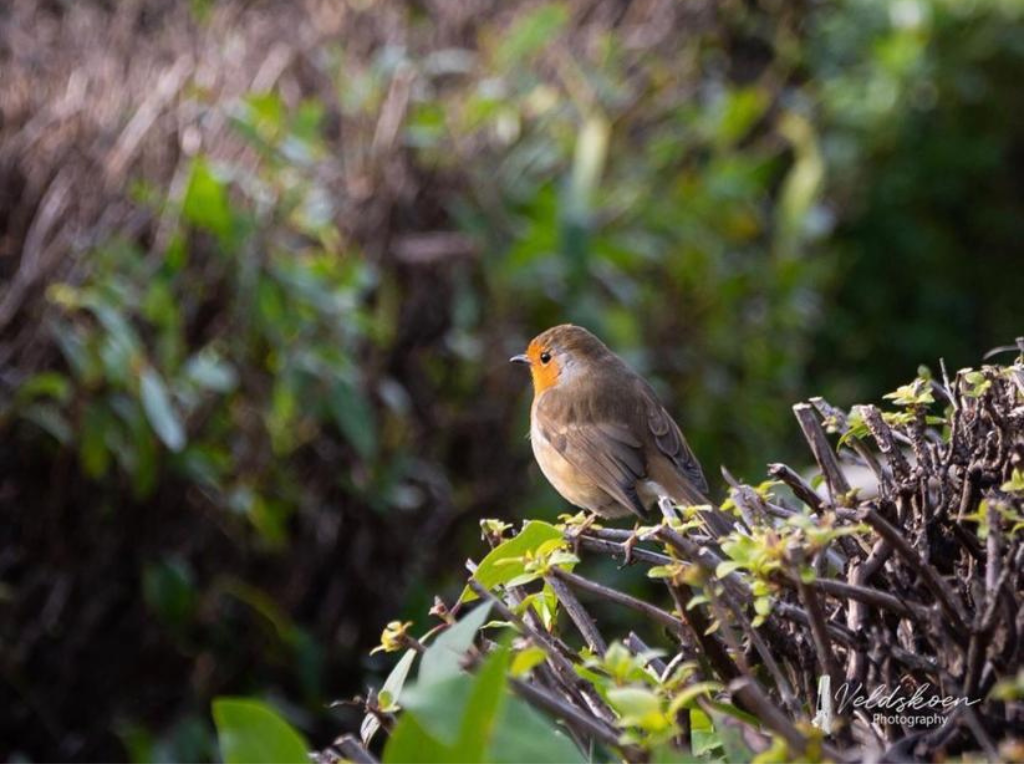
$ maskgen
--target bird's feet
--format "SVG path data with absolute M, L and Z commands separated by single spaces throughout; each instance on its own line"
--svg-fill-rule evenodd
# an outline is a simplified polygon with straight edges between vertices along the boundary
M 623 559 L 623 567 L 627 567 L 633 564 L 633 549 L 641 539 L 640 537 L 641 531 L 641 526 L 637 525 L 634 529 L 632 533 L 622 544 L 624 554 Z

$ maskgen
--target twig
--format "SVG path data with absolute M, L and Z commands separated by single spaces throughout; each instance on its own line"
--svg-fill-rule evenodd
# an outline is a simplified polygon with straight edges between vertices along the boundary
M 728 604 L 735 618 L 754 647 L 775 682 L 787 711 L 795 716 L 799 711 L 799 706 L 789 682 L 766 644 L 757 629 L 755 629 L 741 607 L 729 600 Z
M 819 515 L 822 511 L 822 503 L 821 498 L 813 488 L 797 473 L 793 469 L 782 463 L 773 463 L 768 465 L 768 472 L 769 476 L 780 481 L 790 488 L 796 497 Z
M 780 617 L 806 627 L 810 627 L 810 619 L 806 611 L 796 605 L 786 602 L 777 602 L 773 608 L 773 613 L 777 613 Z M 863 643 L 854 632 L 840 624 L 829 621 L 826 626 L 832 639 L 849 647 L 857 647 Z
M 606 554 L 613 557 L 620 557 L 625 561 L 628 553 L 629 559 L 642 561 L 657 565 L 665 565 L 673 562 L 672 558 L 666 555 L 641 548 L 635 547 L 627 552 L 628 548 L 625 544 L 594 538 L 588 535 L 582 535 L 579 540 L 580 547 L 586 550 Z
M 477 595 L 493 603 L 492 605 L 502 617 L 516 625 L 522 633 L 531 637 L 537 645 L 545 649 L 549 660 L 563 681 L 570 683 L 577 692 L 581 693 L 592 710 L 606 720 L 614 719 L 614 715 L 597 693 L 577 675 L 571 661 L 563 655 L 551 636 L 539 629 L 536 629 L 512 611 L 506 604 L 496 597 L 476 579 L 470 578 L 468 584 Z
M 814 582 L 815 587 L 823 592 L 841 599 L 853 599 L 878 608 L 882 608 L 903 615 L 925 620 L 928 616 L 927 608 L 917 603 L 908 602 L 886 592 L 833 579 L 819 579 Z
M 838 688 L 842 682 L 837 660 L 834 654 L 826 625 L 826 620 L 819 600 L 815 591 L 797 574 L 796 579 L 799 596 L 809 617 L 812 639 L 822 672 L 830 678 L 832 688 Z
M 631 596 L 562 569 L 556 569 L 554 573 L 555 577 L 579 589 L 632 609 L 643 614 L 655 622 L 667 627 L 672 630 L 678 632 L 680 628 L 679 620 L 671 614 L 655 606 Z
M 850 493 L 850 486 L 837 461 L 824 431 L 812 406 L 806 403 L 801 403 L 793 406 L 793 410 L 803 433 L 820 468 L 828 486 L 833 507 L 838 504 L 838 496 Z
M 545 577 L 545 581 L 551 588 L 590 648 L 599 655 L 604 655 L 607 650 L 607 644 L 597 629 L 595 621 L 589 615 L 564 581 L 556 575 L 552 574 Z M 554 572 L 565 572 L 555 566 Z
M 806 751 L 807 740 L 787 718 L 778 707 L 774 705 L 758 684 L 752 677 L 744 676 L 731 681 L 727 688 L 741 705 L 756 716 L 765 725 L 782 736 L 793 751 L 799 755 Z
M 628 635 L 625 641 L 626 647 L 638 656 L 644 656 L 651 652 L 651 648 L 642 641 L 636 633 L 631 631 Z M 666 663 L 658 657 L 654 656 L 647 656 L 646 660 L 648 667 L 654 671 L 660 679 L 665 679 L 665 672 L 668 667 Z
M 349 761 L 355 764 L 378 764 L 378 760 L 352 735 L 345 735 L 335 740 L 332 747 L 340 753 L 343 760 Z
M 892 545 L 894 549 L 920 577 L 925 584 L 935 596 L 943 610 L 952 623 L 954 630 L 962 639 L 966 634 L 966 625 L 960 608 L 955 601 L 955 596 L 931 565 L 923 561 L 898 530 L 886 520 L 873 507 L 869 506 L 857 512 L 859 518 L 871 525 L 876 531 Z
M 725 649 L 709 631 L 710 623 L 704 614 L 699 608 L 687 609 L 688 602 L 694 595 L 688 585 L 666 581 L 677 607 L 682 621 L 688 628 L 716 673 L 726 681 L 730 681 L 739 677 L 740 673 L 736 665 Z
M 870 405 L 865 405 L 860 407 L 861 414 L 882 454 L 886 456 L 894 475 L 897 479 L 904 480 L 909 476 L 910 469 L 906 459 L 895 441 L 895 434 L 883 418 L 877 407 Z

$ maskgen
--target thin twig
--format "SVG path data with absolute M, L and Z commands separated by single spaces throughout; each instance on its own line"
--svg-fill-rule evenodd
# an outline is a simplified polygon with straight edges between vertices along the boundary
M 838 504 L 838 497 L 850 493 L 850 486 L 840 467 L 816 413 L 812 406 L 806 403 L 801 403 L 793 406 L 794 413 L 828 486 L 833 507 Z
M 671 614 L 655 606 L 636 598 L 562 569 L 556 569 L 553 575 L 574 587 L 603 598 L 609 601 L 632 609 L 648 617 L 653 621 L 678 632 L 680 628 L 679 620 Z
M 545 577 L 545 581 L 551 588 L 590 648 L 598 655 L 604 655 L 607 650 L 607 645 L 597 628 L 594 619 L 589 615 L 564 581 L 554 574 Z M 556 567 L 552 571 L 565 572 Z
M 955 632 L 962 637 L 966 634 L 966 626 L 961 608 L 957 602 L 954 594 L 931 565 L 923 561 L 898 530 L 887 521 L 871 505 L 857 512 L 860 519 L 867 522 L 884 538 L 892 545 L 894 549 L 920 577 L 923 582 L 935 596 L 944 612 L 951 621 Z
M 795 496 L 817 514 L 822 512 L 822 499 L 813 488 L 797 473 L 793 469 L 782 463 L 773 463 L 768 465 L 768 472 L 769 476 L 782 482 L 792 490 Z
M 345 735 L 336 739 L 332 747 L 340 753 L 343 760 L 349 761 L 355 764 L 378 764 L 378 760 L 367 750 L 355 736 L 351 735 Z

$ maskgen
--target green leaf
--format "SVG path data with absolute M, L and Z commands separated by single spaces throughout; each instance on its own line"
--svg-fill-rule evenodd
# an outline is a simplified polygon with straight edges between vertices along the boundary
M 88 476 L 95 479 L 103 478 L 108 469 L 111 455 L 106 443 L 106 435 L 114 424 L 113 418 L 107 409 L 98 402 L 91 401 L 86 406 L 83 413 L 80 433 L 79 454 L 83 469 Z
M 511 664 L 510 672 L 513 677 L 519 678 L 530 672 L 533 668 L 546 660 L 546 653 L 542 648 L 532 645 L 516 653 Z
M 513 696 L 506 699 L 489 748 L 487 760 L 496 764 L 518 764 L 525 761 L 534 764 L 576 764 L 586 761 L 576 746 L 547 719 L 518 697 Z
M 71 393 L 71 386 L 69 380 L 64 376 L 55 372 L 43 372 L 33 376 L 27 380 L 17 389 L 16 398 L 19 403 L 23 403 L 29 400 L 37 398 L 51 398 L 63 403 L 67 403 Z
M 1014 468 L 1012 472 L 1011 479 L 1000 486 L 1000 490 L 1008 492 L 1019 493 L 1024 492 L 1024 472 L 1017 468 Z
M 401 715 L 385 746 L 382 759 L 383 764 L 406 764 L 413 762 L 420 764 L 447 764 L 452 761 L 450 753 L 451 747 L 444 744 L 428 733 L 415 714 L 407 712 Z
M 57 407 L 47 404 L 30 404 L 19 412 L 21 418 L 34 424 L 50 435 L 63 445 L 67 445 L 72 442 L 74 435 L 73 431 L 65 416 Z
M 149 609 L 164 623 L 173 627 L 178 627 L 186 624 L 195 606 L 197 597 L 192 571 L 181 559 L 168 559 L 155 563 L 147 564 L 143 569 L 142 589 L 143 599 Z
M 400 694 L 403 688 L 409 672 L 417 654 L 417 651 L 409 648 L 387 677 L 381 689 L 381 692 L 389 692 L 393 698 L 397 698 Z
M 624 723 L 626 719 L 635 720 L 642 719 L 652 714 L 661 714 L 661 699 L 652 691 L 644 688 L 634 687 L 616 687 L 608 690 L 607 697 L 610 704 L 623 718 Z
M 712 681 L 706 681 L 704 682 L 696 682 L 687 686 L 673 698 L 670 705 L 670 713 L 675 714 L 682 708 L 691 706 L 693 702 L 697 697 L 710 695 L 710 694 L 721 691 L 723 687 L 720 683 Z
M 355 386 L 344 381 L 339 381 L 335 386 L 329 401 L 330 411 L 335 422 L 345 437 L 363 459 L 371 459 L 377 449 L 377 432 L 375 418 L 373 409 L 363 392 Z
M 720 738 L 716 732 L 710 718 L 701 710 L 695 708 L 690 710 L 691 737 L 692 751 L 695 756 L 703 756 L 722 744 Z
M 720 562 L 716 568 L 716 578 L 724 578 L 731 573 L 744 567 L 744 563 L 732 560 Z
M 482 560 L 472 578 L 488 589 L 509 582 L 525 572 L 525 566 L 522 562 L 512 561 L 538 549 L 542 544 L 553 539 L 562 539 L 562 533 L 551 524 L 540 521 L 529 521 L 517 536 L 497 546 Z M 462 603 L 476 599 L 477 595 L 467 587 L 459 598 Z
M 271 764 L 275 762 L 287 764 L 308 764 L 308 745 L 301 735 L 264 702 L 240 698 L 219 698 L 213 702 L 213 715 L 217 730 L 221 756 L 225 764 Z
M 222 358 L 213 350 L 208 348 L 201 351 L 190 358 L 185 368 L 186 377 L 194 384 L 209 391 L 224 393 L 232 391 L 237 385 L 237 374 L 233 366 Z
M 206 160 L 201 157 L 194 160 L 182 208 L 182 213 L 186 221 L 211 232 L 225 240 L 230 240 L 233 224 L 231 211 L 226 189 L 223 183 L 214 176 Z
M 462 719 L 459 743 L 452 758 L 453 761 L 486 761 L 485 752 L 495 730 L 500 709 L 506 697 L 507 673 L 509 662 L 509 651 L 507 647 L 502 647 L 490 654 L 476 675 L 467 707 Z
M 418 652 L 413 649 L 408 649 L 387 677 L 378 694 L 378 698 L 381 705 L 385 705 L 385 696 L 388 703 L 393 703 L 401 694 L 410 670 Z M 363 744 L 368 745 L 371 741 L 380 727 L 380 720 L 376 715 L 367 713 L 361 725 L 360 734 Z
M 506 586 L 513 587 L 525 585 L 539 579 L 542 575 L 538 572 L 534 571 L 535 572 L 526 572 L 516 576 L 504 583 Z
M 461 673 L 430 681 L 418 681 L 414 684 L 405 688 L 398 701 L 404 710 L 403 715 L 412 715 L 417 718 L 419 726 L 430 736 L 448 748 L 453 748 L 458 744 L 461 727 L 461 721 L 468 707 L 472 691 L 472 678 L 467 674 Z
M 142 405 L 149 421 L 160 440 L 173 452 L 180 452 L 185 446 L 185 432 L 177 413 L 173 406 L 162 378 L 153 368 L 146 366 L 140 374 L 140 389 Z
M 504 35 L 496 57 L 502 70 L 507 69 L 521 63 L 526 58 L 552 43 L 553 39 L 567 23 L 569 16 L 567 8 L 562 3 L 550 3 L 536 7 L 515 21 L 510 30 Z
M 883 399 L 892 400 L 897 406 L 910 407 L 925 406 L 934 403 L 934 399 L 931 386 L 926 380 L 916 379 L 912 383 L 899 387 L 896 391 L 884 395 Z
M 416 721 L 400 733 L 397 727 L 385 750 L 384 762 L 425 761 L 416 746 L 423 746 L 429 761 L 480 762 L 487 761 L 486 750 L 498 724 L 498 715 L 506 699 L 507 672 L 509 660 L 508 648 L 500 648 L 489 656 L 475 676 L 459 674 L 434 682 L 419 682 L 401 697 L 405 708 L 400 727 L 408 717 Z
M 472 644 L 477 631 L 485 623 L 491 608 L 491 603 L 484 603 L 476 608 L 457 623 L 440 634 L 433 642 L 423 655 L 418 675 L 418 682 L 424 685 L 444 680 L 462 673 L 461 662 L 466 652 Z

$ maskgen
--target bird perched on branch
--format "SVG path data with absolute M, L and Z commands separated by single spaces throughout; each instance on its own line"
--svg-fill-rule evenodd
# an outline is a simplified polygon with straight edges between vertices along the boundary
M 529 365 L 534 389 L 530 435 L 534 455 L 545 477 L 569 503 L 608 519 L 633 514 L 647 521 L 659 511 L 670 515 L 673 505 L 708 505 L 708 487 L 700 465 L 676 423 L 661 405 L 650 385 L 596 337 L 584 328 L 567 324 L 546 330 L 531 341 L 525 353 L 511 357 L 510 362 Z M 725 515 L 716 510 L 705 513 L 708 528 L 718 536 L 729 531 L 730 524 Z

